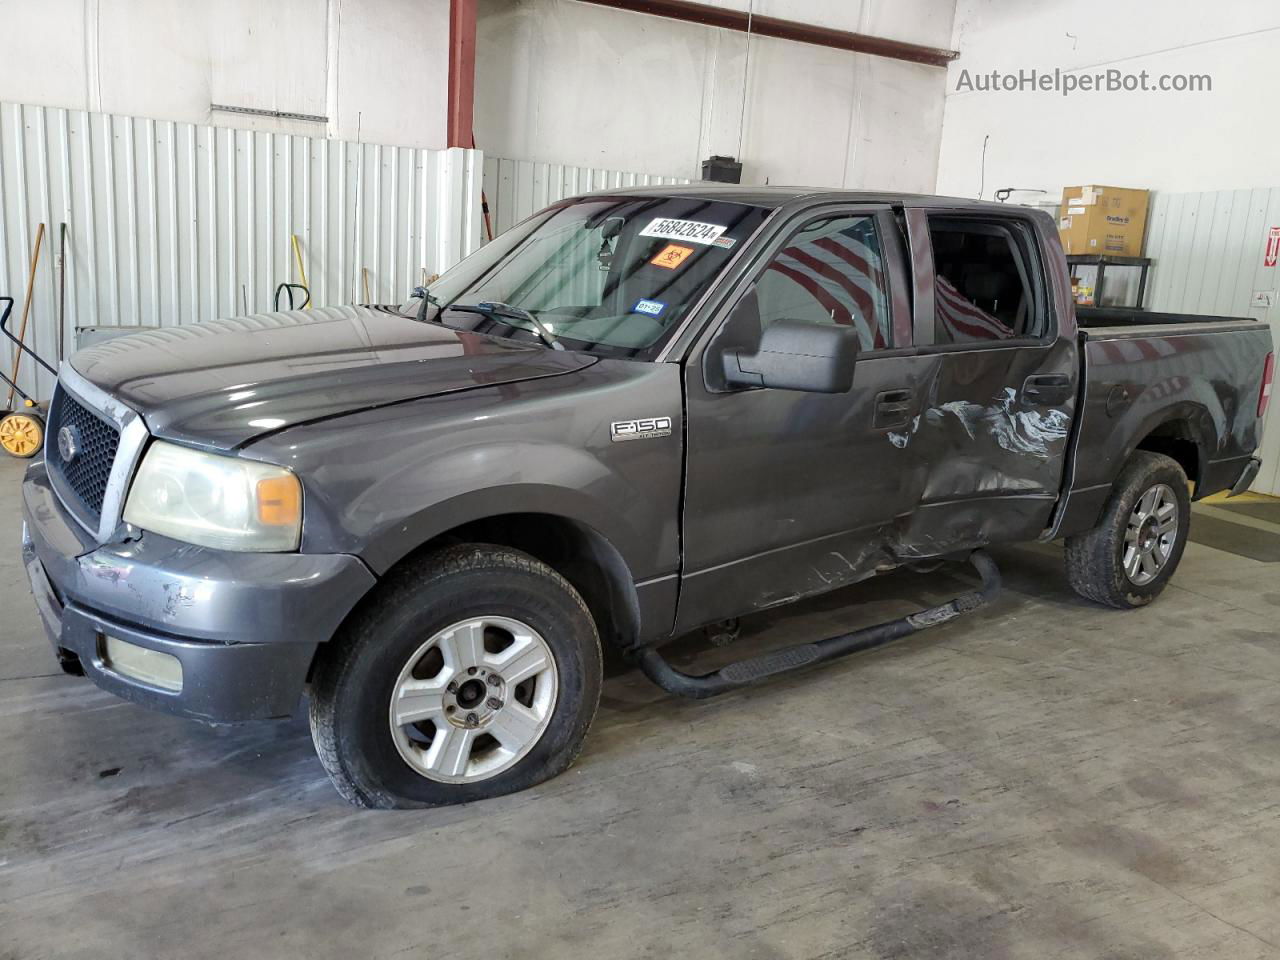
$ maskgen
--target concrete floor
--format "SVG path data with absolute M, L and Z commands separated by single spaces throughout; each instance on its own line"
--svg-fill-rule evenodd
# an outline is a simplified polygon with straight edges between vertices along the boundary
M 406 813 L 361 813 L 338 800 L 313 756 L 304 720 L 219 730 L 147 712 L 58 673 L 37 622 L 18 561 L 17 462 L 0 463 L 0 958 L 453 957 L 929 958 L 1280 958 L 1280 638 L 1280 586 L 1273 565 L 1193 543 L 1174 584 L 1152 608 L 1126 614 L 1092 607 L 1067 591 L 1056 547 L 999 550 L 1009 587 L 992 612 L 806 674 L 703 704 L 668 699 L 635 673 L 616 669 L 581 761 L 564 776 L 525 794 L 465 807 Z M 836 632 L 954 592 L 951 579 L 901 574 L 750 622 L 741 649 Z

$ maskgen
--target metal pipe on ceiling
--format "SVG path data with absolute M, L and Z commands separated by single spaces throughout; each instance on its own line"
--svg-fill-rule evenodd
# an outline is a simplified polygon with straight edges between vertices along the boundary
M 447 146 L 452 147 L 474 148 L 473 124 L 477 14 L 477 0 L 450 0 L 447 129 Z
M 683 0 L 579 0 L 583 2 L 623 10 L 776 38 L 824 46 L 893 59 L 945 68 L 960 52 L 773 17 Z

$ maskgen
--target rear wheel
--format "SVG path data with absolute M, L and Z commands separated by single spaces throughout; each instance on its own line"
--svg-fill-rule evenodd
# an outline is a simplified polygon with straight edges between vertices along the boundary
M 1148 604 L 1160 593 L 1176 569 L 1184 549 L 1190 521 L 1190 500 L 1186 475 L 1177 462 L 1164 455 L 1137 450 L 1121 472 L 1098 525 L 1086 533 L 1067 538 L 1065 554 L 1068 578 L 1074 590 L 1088 599 L 1119 608 L 1134 608 Z
M 447 549 L 392 573 L 339 636 L 323 649 L 312 682 L 310 713 L 313 739 L 322 762 L 339 792 L 356 805 L 386 808 L 432 806 L 482 799 L 530 787 L 563 771 L 577 755 L 597 707 L 601 680 L 601 653 L 595 625 L 577 591 L 555 571 L 526 554 L 500 547 L 472 545 Z
M 38 414 L 25 412 L 13 412 L 0 419 L 0 447 L 12 456 L 25 459 L 35 457 L 44 445 L 44 421 Z

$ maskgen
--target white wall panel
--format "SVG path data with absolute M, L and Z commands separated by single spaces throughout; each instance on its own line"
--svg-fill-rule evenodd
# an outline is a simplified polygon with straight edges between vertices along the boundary
M 8 42 L 0 62 L 0 100 L 272 132 L 438 148 L 445 146 L 449 25 L 449 0 L 217 0 L 211 3 L 163 0 L 0 0 L 0 33 Z M 212 104 L 327 117 L 327 123 L 214 111 Z
M 743 163 L 742 182 L 929 192 L 935 185 L 947 72 L 943 69 L 567 0 L 479 0 L 474 126 L 477 145 L 494 155 L 646 170 L 697 178 L 701 162 L 712 154 L 737 156 Z M 947 46 L 956 0 L 717 0 L 721 6 L 937 46 Z
M 597 190 L 668 184 L 688 184 L 690 180 L 683 178 L 560 164 L 485 157 L 483 163 L 483 187 L 495 236 L 537 211 L 560 199 Z
M 1263 266 L 1267 229 L 1280 225 L 1280 187 L 1197 193 L 1155 193 L 1152 199 L 1145 250 L 1154 261 L 1147 306 L 1155 310 L 1179 310 L 1192 313 L 1263 317 L 1264 312 L 1250 308 L 1254 291 L 1277 289 L 1279 268 Z
M 1058 200 L 1065 185 L 1100 184 L 1176 192 L 1232 189 L 1275 183 L 1280 129 L 1271 119 L 1270 98 L 1280 46 L 1280 5 L 1272 0 L 1164 0 L 1160 3 L 1077 0 L 1071 4 L 1001 0 L 957 0 L 951 46 L 962 53 L 948 68 L 937 185 L 938 193 L 988 199 L 1001 187 L 1038 188 Z M 959 87 L 964 70 L 973 80 L 994 70 L 1008 76 L 1031 68 L 1050 75 L 1056 68 L 1075 76 L 1094 75 L 1113 69 L 1135 76 L 1145 70 L 1154 86 L 1163 75 L 1208 75 L 1212 89 L 1203 92 L 1077 91 L 1068 96 L 1053 90 L 986 91 Z
M 297 279 L 289 237 L 297 233 L 315 303 L 322 305 L 364 300 L 366 269 L 369 300 L 398 302 L 426 275 L 442 271 L 479 245 L 481 153 L 462 149 L 435 150 L 375 145 L 16 104 L 0 104 L 0 293 L 16 298 L 13 326 L 17 328 L 36 230 L 44 222 L 47 231 L 37 271 L 27 341 L 46 357 L 56 356 L 59 225 L 67 224 L 65 343 L 72 348 L 74 326 L 94 324 L 178 324 L 270 308 L 276 283 Z M 23 386 L 46 399 L 53 384 L 32 379 L 31 364 L 24 361 Z M 13 353 L 6 340 L 0 359 L 10 369 Z

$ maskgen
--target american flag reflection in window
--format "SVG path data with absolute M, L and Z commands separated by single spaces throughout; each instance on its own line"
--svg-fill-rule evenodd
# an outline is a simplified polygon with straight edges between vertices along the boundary
M 858 330 L 860 348 L 865 350 L 888 347 L 890 338 L 890 313 L 881 247 L 873 217 L 862 216 L 832 218 L 810 223 L 797 232 L 769 264 L 757 284 L 762 327 L 781 318 L 853 326 Z

